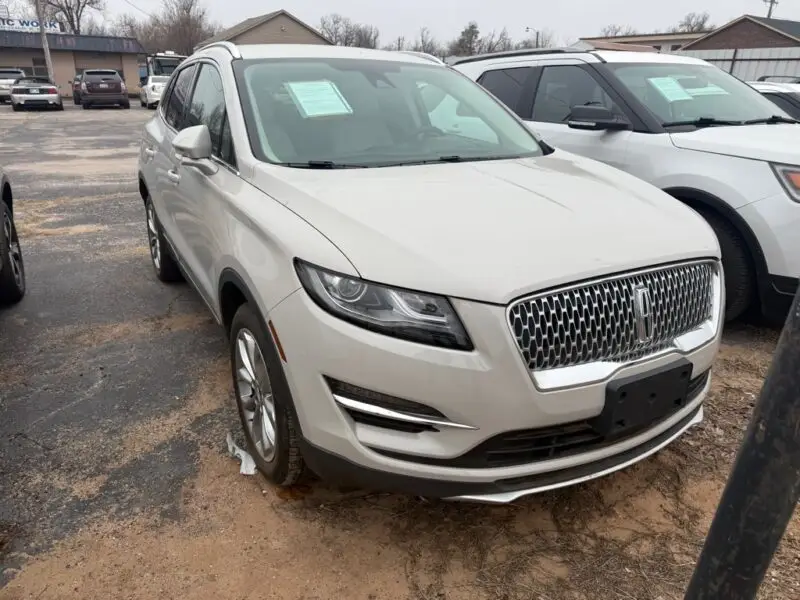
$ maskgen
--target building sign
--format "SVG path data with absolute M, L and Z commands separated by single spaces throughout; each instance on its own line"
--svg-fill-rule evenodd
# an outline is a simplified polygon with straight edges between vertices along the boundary
M 0 18 L 0 31 L 35 32 L 39 32 L 40 28 L 39 20 L 32 19 Z M 44 24 L 45 31 L 48 33 L 64 33 L 63 25 L 57 21 L 45 21 Z

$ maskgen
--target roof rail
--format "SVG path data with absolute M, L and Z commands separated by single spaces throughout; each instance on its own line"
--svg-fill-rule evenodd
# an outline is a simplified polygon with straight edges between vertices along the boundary
M 218 42 L 213 42 L 198 49 L 198 51 L 203 50 L 209 49 L 215 47 L 221 47 L 226 49 L 231 54 L 234 59 L 241 59 L 242 57 L 240 52 L 237 46 L 233 43 L 229 41 L 216 41 Z
M 416 51 L 408 50 L 399 50 L 399 52 L 410 55 L 414 56 L 442 65 L 446 65 L 446 63 L 440 59 L 433 55 L 428 53 Z
M 455 65 L 478 61 L 490 58 L 499 58 L 545 54 L 556 54 L 585 53 L 589 50 L 575 47 L 559 47 L 557 48 L 535 48 L 516 50 L 503 51 L 478 55 L 455 59 L 451 64 Z

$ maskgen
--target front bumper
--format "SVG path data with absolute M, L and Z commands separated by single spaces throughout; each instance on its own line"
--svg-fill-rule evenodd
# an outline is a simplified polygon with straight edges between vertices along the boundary
M 342 321 L 319 308 L 302 289 L 297 291 L 271 311 L 270 316 L 287 359 L 284 367 L 304 439 L 304 453 L 310 466 L 321 476 L 368 487 L 432 496 L 504 503 L 524 495 L 575 484 L 625 468 L 664 447 L 702 419 L 702 404 L 710 385 L 706 378 L 685 406 L 644 431 L 618 441 L 557 458 L 503 466 L 472 468 L 448 465 L 494 437 L 523 430 L 537 430 L 592 419 L 604 410 L 607 383 L 663 367 L 682 357 L 691 361 L 693 380 L 708 373 L 718 349 L 720 332 L 719 323 L 695 347 L 671 350 L 632 364 L 622 365 L 593 379 L 548 389 L 534 381 L 523 362 L 508 326 L 505 307 L 460 300 L 452 300 L 477 349 L 472 352 L 460 352 L 416 344 L 377 334 Z M 424 405 L 442 413 L 450 424 L 433 431 L 400 431 L 355 421 L 341 402 L 337 402 L 326 378 Z
M 31 107 L 55 107 L 62 104 L 62 100 L 60 94 L 11 94 L 11 102 L 16 105 Z

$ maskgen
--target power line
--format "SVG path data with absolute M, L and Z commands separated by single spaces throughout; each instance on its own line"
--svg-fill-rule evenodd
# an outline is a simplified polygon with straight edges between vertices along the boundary
M 129 0 L 123 0 L 124 2 L 136 10 L 147 16 L 153 19 L 153 15 L 142 9 L 138 6 Z

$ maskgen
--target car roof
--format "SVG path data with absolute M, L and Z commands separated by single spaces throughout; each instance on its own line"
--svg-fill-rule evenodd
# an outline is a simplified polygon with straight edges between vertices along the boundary
M 420 56 L 399 51 L 377 50 L 352 47 L 334 46 L 315 44 L 236 44 L 235 47 L 243 59 L 317 58 L 337 58 L 400 62 L 430 65 L 435 64 L 429 56 Z M 215 43 L 198 50 L 199 53 L 210 50 L 223 47 Z
M 789 93 L 800 93 L 800 84 L 781 83 L 773 82 L 760 82 L 756 81 L 747 83 L 760 92 Z
M 535 59 L 558 57 L 576 58 L 585 62 L 628 63 L 696 64 L 709 64 L 701 59 L 688 56 L 675 54 L 664 54 L 656 52 L 605 50 L 586 49 L 579 47 L 567 47 L 565 48 L 543 49 L 536 49 L 504 52 L 468 57 L 452 62 L 453 66 L 457 67 L 463 64 L 488 63 L 495 64 L 523 62 L 526 58 Z

